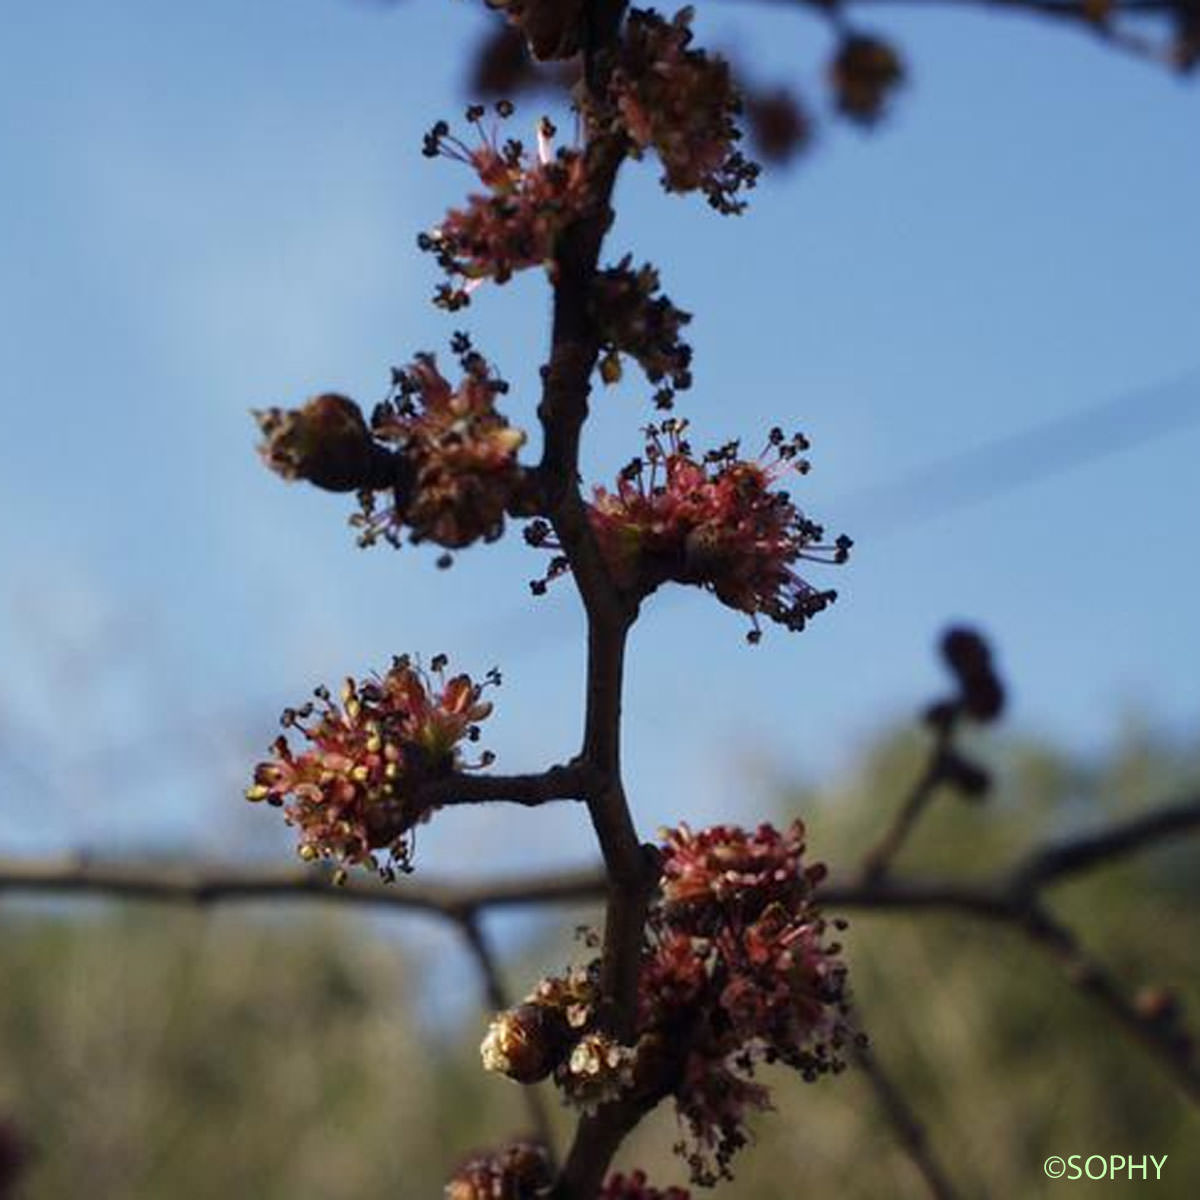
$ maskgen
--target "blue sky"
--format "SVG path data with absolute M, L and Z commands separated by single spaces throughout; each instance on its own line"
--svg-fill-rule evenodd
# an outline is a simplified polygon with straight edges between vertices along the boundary
M 412 0 L 388 9 L 347 0 L 208 0 L 203 4 L 63 0 L 13 9 L 0 48 L 0 318 L 4 427 L 0 448 L 0 773 L 7 849 L 112 848 L 184 838 L 208 854 L 272 843 L 238 788 L 282 708 L 320 682 L 381 667 L 395 651 L 448 652 L 463 669 L 506 673 L 487 741 L 506 770 L 530 769 L 575 750 L 581 717 L 581 620 L 568 583 L 537 604 L 524 586 L 541 564 L 519 541 L 467 553 L 445 574 L 425 551 L 356 550 L 345 499 L 285 486 L 258 466 L 248 409 L 337 388 L 370 403 L 385 391 L 389 366 L 444 345 L 457 323 L 426 303 L 436 276 L 414 241 L 470 184 L 462 169 L 419 156 L 421 131 L 461 108 L 464 51 L 484 26 L 473 5 Z M 1082 749 L 1102 744 L 1133 706 L 1184 736 L 1200 727 L 1200 563 L 1195 552 L 1200 424 L 923 521 L 896 521 L 862 494 L 926 464 L 1127 393 L 1163 385 L 1176 397 L 1200 391 L 1200 90 L 1072 32 L 992 14 L 865 11 L 863 22 L 900 40 L 913 76 L 885 127 L 869 137 L 831 121 L 801 168 L 766 181 L 743 218 L 723 221 L 698 201 L 661 195 L 650 163 L 624 179 L 611 249 L 654 259 L 675 302 L 695 312 L 696 386 L 681 403 L 699 444 L 741 434 L 752 448 L 775 421 L 810 432 L 815 469 L 795 498 L 858 542 L 853 564 L 812 578 L 841 588 L 840 603 L 799 637 L 771 628 L 758 649 L 745 646 L 743 619 L 697 593 L 654 599 L 635 634 L 626 709 L 628 781 L 642 831 L 675 819 L 754 818 L 772 803 L 767 780 L 781 773 L 819 780 L 848 769 L 873 731 L 913 712 L 942 682 L 931 644 L 948 619 L 973 621 L 994 635 L 1013 692 L 1012 726 L 1051 733 Z M 590 847 L 579 812 L 517 813 L 448 814 L 421 843 L 430 870 L 512 865 L 541 850 L 579 859 Z M 700 4 L 702 37 L 737 49 L 764 82 L 796 77 L 819 106 L 826 30 L 785 6 Z M 479 294 L 468 315 L 478 345 L 513 380 L 512 418 L 531 424 L 549 306 L 544 280 L 531 276 Z M 586 458 L 591 481 L 605 481 L 637 448 L 649 390 L 636 383 L 599 396 Z

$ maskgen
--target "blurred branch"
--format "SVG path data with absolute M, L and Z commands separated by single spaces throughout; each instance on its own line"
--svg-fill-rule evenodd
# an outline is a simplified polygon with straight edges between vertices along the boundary
M 1030 903 L 1022 912 L 1022 928 L 1026 935 L 1060 964 L 1070 982 L 1098 1003 L 1111 1019 L 1155 1057 L 1193 1104 L 1200 1105 L 1200 1075 L 1195 1060 L 1193 1040 L 1172 1015 L 1142 1010 L 1124 994 L 1119 984 L 1106 969 L 1083 950 L 1073 932 L 1055 919 L 1038 904 Z
M 957 1194 L 929 1145 L 925 1129 L 909 1105 L 901 1090 L 882 1069 L 872 1049 L 859 1047 L 854 1050 L 855 1063 L 863 1071 L 899 1141 L 926 1183 L 929 1193 L 936 1200 L 956 1200 Z
M 1150 40 L 1115 23 L 1120 21 L 1170 17 L 1181 12 L 1185 5 L 1179 0 L 853 0 L 846 7 L 862 5 L 870 8 L 924 6 L 972 8 L 1031 15 L 1086 29 L 1102 40 L 1118 49 L 1160 64 L 1174 65 L 1170 53 Z M 845 20 L 839 9 L 822 0 L 763 0 L 776 8 L 785 5 L 812 10 L 823 18 L 839 23 Z
M 1174 1016 L 1130 1000 L 1108 971 L 1084 952 L 1075 934 L 1044 909 L 1043 892 L 1151 847 L 1200 830 L 1200 794 L 1105 827 L 1036 848 L 990 880 L 975 881 L 916 877 L 832 880 L 817 892 L 822 905 L 838 910 L 956 912 L 1009 925 L 1062 966 L 1067 978 L 1155 1059 L 1192 1103 L 1200 1105 L 1200 1076 L 1192 1042 Z M 498 907 L 571 903 L 601 899 L 609 893 L 609 880 L 601 870 L 583 869 L 471 882 L 425 880 L 389 885 L 368 878 L 334 886 L 327 872 L 305 868 L 271 871 L 220 866 L 186 866 L 96 862 L 79 856 L 36 860 L 0 858 L 0 893 L 96 895 L 199 904 L 235 901 L 309 899 L 368 904 L 420 912 L 451 920 L 465 936 L 481 974 L 490 1004 L 498 1009 L 507 1007 L 499 974 L 478 924 L 479 913 Z M 900 1137 L 935 1197 L 951 1196 L 919 1132 L 920 1126 L 881 1072 L 868 1070 L 869 1077 Z M 606 1123 L 603 1109 L 580 1132 L 599 1139 L 596 1152 L 619 1142 L 627 1115 L 615 1110 Z M 531 1102 L 531 1114 L 541 1129 L 545 1113 L 536 1114 Z
M 38 860 L 0 859 L 0 892 L 107 895 L 113 897 L 197 904 L 237 901 L 311 899 L 384 906 L 426 913 L 456 920 L 484 908 L 590 900 L 603 894 L 604 880 L 595 870 L 567 871 L 527 877 L 457 882 L 429 880 L 388 885 L 377 879 L 350 879 L 338 886 L 328 871 L 310 868 L 262 869 L 221 866 L 183 866 L 91 861 L 82 855 Z
M 1146 846 L 1192 830 L 1200 823 L 1200 796 L 1157 808 L 1126 821 L 1113 824 L 1091 835 L 1080 835 L 1051 844 L 1032 853 L 1013 873 L 1014 890 L 1029 892 L 1128 855 Z
M 370 878 L 353 878 L 335 886 L 328 871 L 316 868 L 261 869 L 211 865 L 164 865 L 93 860 L 84 854 L 37 859 L 0 857 L 0 892 L 87 894 L 201 904 L 251 900 L 314 899 L 387 906 L 427 912 L 452 918 L 490 908 L 579 902 L 601 898 L 606 892 L 603 872 L 588 868 L 462 882 L 432 879 L 389 884 Z M 819 889 L 821 903 L 832 908 L 876 910 L 938 909 L 963 911 L 979 917 L 1007 920 L 1025 911 L 1041 891 L 1175 837 L 1200 830 L 1200 795 L 1149 810 L 1141 816 L 1036 848 L 990 881 L 970 881 L 913 876 L 865 881 L 834 878 Z
M 888 828 L 863 859 L 861 878 L 864 883 L 876 882 L 884 876 L 940 785 L 946 785 L 965 799 L 980 800 L 987 794 L 991 784 L 989 772 L 957 750 L 956 738 L 965 720 L 986 724 L 998 719 L 1005 706 L 1005 689 L 993 666 L 991 648 L 979 632 L 968 627 L 951 627 L 941 638 L 940 653 L 956 684 L 955 693 L 927 707 L 923 723 L 933 731 L 933 741 L 919 777 Z
M 462 915 L 458 922 L 458 929 L 473 957 L 483 985 L 485 1009 L 496 1013 L 510 1008 L 510 1001 L 497 963 L 477 912 L 473 910 Z M 540 1142 L 553 1163 L 555 1158 L 552 1125 L 541 1093 L 536 1085 L 521 1085 L 530 1120 Z
M 921 773 L 885 831 L 864 857 L 861 877 L 864 885 L 882 879 L 928 805 L 945 775 L 943 764 L 950 750 L 954 734 L 954 723 L 944 722 L 936 728 L 934 742 Z

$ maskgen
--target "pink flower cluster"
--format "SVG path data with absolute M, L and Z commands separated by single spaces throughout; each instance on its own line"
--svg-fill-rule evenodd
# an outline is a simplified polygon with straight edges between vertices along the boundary
M 809 463 L 798 455 L 809 445 L 801 435 L 787 440 L 780 429 L 771 430 L 768 450 L 757 462 L 742 459 L 734 442 L 696 459 L 684 437 L 686 422 L 669 419 L 659 427 L 649 426 L 645 457 L 633 460 L 622 472 L 614 493 L 597 487 L 588 515 L 607 564 L 620 585 L 644 596 L 667 581 L 700 586 L 714 593 L 725 605 L 748 614 L 754 623 L 749 640 L 760 640 L 760 614 L 796 631 L 836 599 L 836 591 L 816 589 L 795 573 L 794 564 L 803 559 L 831 563 L 845 562 L 852 543 L 845 535 L 825 545 L 823 528 L 802 515 L 786 493 L 772 488 L 784 473 L 807 473 Z M 527 542 L 557 550 L 547 525 L 534 521 L 526 531 Z M 565 560 L 559 557 L 551 561 L 549 579 L 565 571 Z
M 361 529 L 360 543 L 371 544 L 381 536 L 397 545 L 406 526 L 412 542 L 431 541 L 449 549 L 460 549 L 478 540 L 493 541 L 503 532 L 505 511 L 520 477 L 517 452 L 525 440 L 524 432 L 509 425 L 495 407 L 496 396 L 507 391 L 507 384 L 492 373 L 483 357 L 471 349 L 467 336 L 458 333 L 453 341 L 465 377 L 456 388 L 442 375 L 432 354 L 420 354 L 406 370 L 394 372 L 395 394 L 375 411 L 372 420 L 373 435 L 382 443 L 395 446 L 407 467 L 405 486 L 393 492 L 393 506 L 379 509 L 373 492 L 361 495 L 362 513 L 351 520 Z
M 725 213 L 739 212 L 745 203 L 734 198 L 743 187 L 753 187 L 759 170 L 734 148 L 741 135 L 735 121 L 742 104 L 728 64 L 721 58 L 690 47 L 692 10 L 685 7 L 669 22 L 654 10 L 630 10 L 610 92 L 623 129 L 638 152 L 653 147 L 664 168 L 663 185 L 670 191 L 703 190 L 712 206 Z
M 609 1177 L 599 1193 L 598 1200 L 690 1200 L 690 1193 L 685 1189 L 670 1187 L 664 1190 L 650 1185 L 645 1172 L 636 1170 L 628 1175 L 618 1173 Z
M 522 33 L 535 56 L 540 60 L 560 59 L 572 56 L 579 51 L 579 33 L 583 23 L 583 0 L 485 0 L 489 7 L 504 12 L 512 24 Z
M 482 126 L 483 106 L 471 106 L 466 115 L 479 132 L 480 145 L 474 149 L 450 134 L 448 124 L 439 121 L 425 138 L 424 153 L 431 158 L 440 155 L 464 162 L 473 169 L 486 190 L 469 197 L 465 208 L 452 209 L 438 226 L 418 238 L 420 248 L 434 254 L 441 268 L 455 281 L 441 286 L 435 298 L 439 305 L 453 311 L 469 303 L 469 292 L 485 278 L 503 284 L 518 270 L 551 263 L 558 234 L 582 213 L 590 198 L 584 159 L 578 151 L 561 149 L 554 155 L 549 147 L 554 127 L 544 119 L 539 126 L 537 157 L 529 157 L 522 142 L 511 139 L 500 145 L 496 130 L 486 131 Z M 512 105 L 502 101 L 496 107 L 501 118 L 511 114 Z
M 603 340 L 600 373 L 605 383 L 616 383 L 622 376 L 620 354 L 627 354 L 638 362 L 652 383 L 659 385 L 654 397 L 657 408 L 672 408 L 675 391 L 690 388 L 692 349 L 681 337 L 682 328 L 691 321 L 691 315 L 677 308 L 667 296 L 661 294 L 658 272 L 648 264 L 633 270 L 631 256 L 626 255 L 617 265 L 598 272 L 592 286 L 592 309 Z
M 547 1195 L 552 1181 L 552 1171 L 548 1156 L 541 1146 L 526 1142 L 516 1142 L 495 1153 L 476 1155 L 461 1165 L 444 1190 L 445 1200 L 536 1200 Z
M 723 825 L 694 834 L 684 825 L 666 833 L 660 901 L 650 918 L 652 952 L 642 980 L 642 1025 L 657 1028 L 669 1046 L 679 1037 L 687 1043 L 674 1093 L 677 1109 L 690 1132 L 690 1142 L 676 1147 L 688 1160 L 694 1182 L 710 1183 L 728 1174 L 731 1157 L 746 1141 L 745 1120 L 750 1111 L 769 1107 L 769 1093 L 753 1077 L 758 1062 L 778 1062 L 796 1069 L 807 1081 L 843 1067 L 841 1051 L 852 1034 L 840 944 L 826 941 L 827 926 L 811 896 L 825 873 L 822 865 L 803 866 L 805 829 L 799 820 L 782 832 L 764 824 L 753 833 Z
M 258 451 L 269 467 L 287 480 L 303 479 L 328 490 L 358 492 L 361 511 L 351 518 L 363 546 L 382 538 L 398 546 L 406 529 L 411 542 L 431 541 L 448 549 L 460 549 L 479 540 L 492 541 L 502 535 L 506 511 L 523 475 L 516 456 L 526 437 L 496 409 L 496 398 L 509 387 L 472 348 L 467 335 L 458 332 L 451 341 L 465 378 L 455 387 L 441 374 L 434 354 L 420 353 L 406 370 L 393 370 L 393 393 L 374 410 L 369 426 L 355 402 L 335 393 L 321 394 L 296 411 L 273 408 L 255 414 L 265 438 Z M 380 506 L 379 495 L 387 495 L 391 502 Z
M 882 116 L 892 95 L 904 81 L 904 66 L 897 52 L 889 43 L 868 35 L 848 34 L 843 40 L 827 71 L 839 110 L 847 117 L 862 124 L 871 125 Z
M 289 410 L 274 407 L 253 412 L 264 438 L 257 450 L 269 469 L 289 481 L 302 479 L 328 491 L 352 491 L 365 487 L 382 465 L 379 449 L 375 446 L 360 409 L 351 399 L 335 393 L 325 393 L 312 399 L 299 409 Z
M 827 925 L 812 897 L 825 868 L 804 863 L 804 825 L 797 821 L 784 832 L 764 824 L 753 832 L 722 825 L 695 834 L 684 825 L 664 833 L 660 890 L 650 908 L 639 988 L 636 1043 L 620 1047 L 595 1027 L 598 998 L 598 961 L 542 982 L 524 1004 L 495 1018 L 482 1047 L 485 1066 L 529 1083 L 552 1074 L 568 1099 L 585 1109 L 621 1097 L 649 1109 L 670 1095 L 689 1135 L 676 1149 L 688 1161 L 694 1183 L 709 1184 L 728 1176 L 731 1159 L 747 1140 L 746 1121 L 750 1112 L 769 1107 L 769 1093 L 754 1077 L 758 1063 L 782 1063 L 809 1080 L 843 1067 L 841 1053 L 852 1033 L 840 945 L 827 939 Z
M 347 678 L 337 704 L 325 688 L 315 689 L 316 702 L 283 712 L 284 730 L 298 730 L 306 746 L 297 753 L 283 734 L 272 745 L 272 758 L 258 764 L 246 798 L 284 808 L 286 820 L 298 830 L 300 857 L 310 862 L 325 857 L 345 866 L 365 865 L 390 878 L 397 869 L 410 870 L 411 830 L 430 815 L 431 806 L 422 794 L 423 786 L 462 767 L 460 742 L 478 740 L 478 723 L 489 715 L 492 705 L 481 699 L 484 685 L 499 682 L 494 671 L 479 685 L 463 673 L 446 680 L 444 656 L 436 656 L 431 664 L 433 677 L 406 657 L 396 658 L 386 674 L 358 682 Z M 485 753 L 479 765 L 488 765 L 492 757 Z M 382 865 L 375 854 L 383 851 Z

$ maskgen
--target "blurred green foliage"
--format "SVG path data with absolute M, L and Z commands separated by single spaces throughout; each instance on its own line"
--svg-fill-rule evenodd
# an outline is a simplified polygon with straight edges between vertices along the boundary
M 436 1196 L 454 1160 L 527 1125 L 514 1086 L 477 1070 L 478 1016 L 453 1029 L 428 1029 L 414 1015 L 413 999 L 422 982 L 386 929 L 355 915 L 304 908 L 194 912 L 148 906 L 26 907 L 0 909 L 0 1104 L 33 1143 L 35 1158 L 20 1194 L 31 1200 L 275 1200 L 364 1200 Z M 926 1123 L 934 1148 L 964 1197 L 1040 1197 L 1152 1189 L 1163 1200 L 1195 1196 L 1200 1178 L 1200 1121 L 1154 1064 L 1016 932 L 964 917 L 856 913 L 845 939 L 862 1020 L 880 1060 Z M 970 877 L 996 872 L 1030 845 L 1163 802 L 1200 785 L 1200 752 L 1135 729 L 1104 761 L 1077 763 L 1048 745 L 989 743 L 975 749 L 997 769 L 997 793 L 982 806 L 939 795 L 896 868 Z M 863 1200 L 927 1195 L 863 1079 L 854 1070 L 809 1086 L 777 1074 L 777 1111 L 755 1122 L 759 1141 L 740 1161 L 737 1181 L 712 1194 L 768 1200 L 810 1196 Z M 1200 846 L 1194 839 L 1157 850 L 1054 891 L 1053 907 L 1129 988 L 1160 984 L 1177 990 L 1186 1012 L 1200 1009 Z M 821 793 L 798 788 L 776 815 L 805 815 L 813 854 L 835 866 L 853 867 L 919 769 L 923 742 L 918 733 L 882 739 L 855 777 Z M 1161 1183 L 1046 1181 L 1041 1164 L 1046 1155 L 1168 1154 Z M 684 1180 L 669 1149 L 678 1132 L 666 1107 L 651 1118 L 621 1152 L 620 1164 L 646 1166 L 661 1183 Z M 550 923 L 540 948 L 510 972 L 515 991 L 577 952 Z

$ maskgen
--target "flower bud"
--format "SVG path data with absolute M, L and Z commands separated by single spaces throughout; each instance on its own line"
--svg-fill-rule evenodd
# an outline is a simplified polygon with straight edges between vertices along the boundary
M 974 630 L 958 627 L 948 631 L 942 639 L 942 653 L 960 688 L 960 702 L 963 712 L 982 723 L 993 720 L 1003 711 L 1005 697 L 1003 687 L 993 669 L 990 649 L 981 635 Z
M 690 1191 L 676 1187 L 669 1187 L 664 1190 L 650 1185 L 646 1173 L 641 1170 L 636 1170 L 628 1175 L 617 1173 L 609 1177 L 602 1188 L 598 1200 L 690 1200 Z
M 372 439 L 360 409 L 353 401 L 342 395 L 327 393 L 310 400 L 301 409 L 289 410 L 277 408 L 256 411 L 254 415 L 264 436 L 259 452 L 269 468 L 289 480 L 302 479 L 326 490 L 341 492 L 352 491 L 368 486 L 378 473 L 379 449 Z
M 549 1159 L 543 1147 L 529 1142 L 516 1142 L 496 1153 L 479 1155 L 462 1164 L 445 1188 L 445 1200 L 533 1200 L 544 1195 L 553 1180 Z
M 882 116 L 890 95 L 904 80 L 904 69 L 900 57 L 891 45 L 874 37 L 853 33 L 844 39 L 829 69 L 829 78 L 840 111 L 852 120 L 865 124 L 871 124 Z
M 636 1049 L 622 1045 L 604 1033 L 597 1031 L 586 1035 L 575 1044 L 567 1061 L 558 1068 L 557 1077 L 566 1097 L 583 1112 L 594 1112 L 600 1105 L 617 1099 L 632 1087 L 637 1053 Z
M 565 1014 L 558 1008 L 534 1002 L 526 1002 L 514 1009 L 498 1014 L 491 1023 L 481 1045 L 484 1069 L 501 1073 L 523 1084 L 531 1084 L 546 1078 L 564 1058 L 569 1048 L 571 1031 Z

